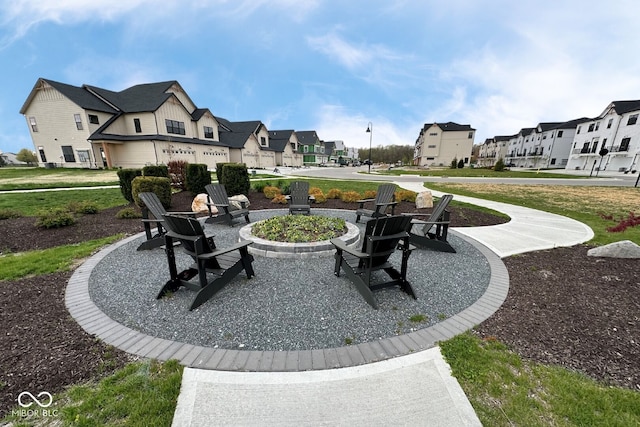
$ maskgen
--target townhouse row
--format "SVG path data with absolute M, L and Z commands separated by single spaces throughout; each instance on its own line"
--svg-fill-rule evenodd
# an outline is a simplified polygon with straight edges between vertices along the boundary
M 532 128 L 523 128 L 516 135 L 499 136 L 487 139 L 478 149 L 477 164 L 482 167 L 492 167 L 501 157 L 506 165 L 516 167 L 579 170 L 603 170 L 624 172 L 635 171 L 638 167 L 638 155 L 640 151 L 640 126 L 637 121 L 640 111 L 640 100 L 612 101 L 596 118 L 580 118 L 565 122 L 543 122 Z
M 172 159 L 207 165 L 213 171 L 218 163 L 233 162 L 244 163 L 250 168 L 274 168 L 280 166 L 296 167 L 342 161 L 347 162 L 357 158 L 357 151 L 347 148 L 343 141 L 322 141 L 315 131 L 270 130 L 260 121 L 233 122 L 214 115 L 208 108 L 198 108 L 177 81 L 171 81 L 136 85 L 118 92 L 87 85 L 79 87 L 40 78 L 33 87 L 20 111 L 25 117 L 40 167 L 99 168 L 140 168 L 146 165 L 168 164 Z

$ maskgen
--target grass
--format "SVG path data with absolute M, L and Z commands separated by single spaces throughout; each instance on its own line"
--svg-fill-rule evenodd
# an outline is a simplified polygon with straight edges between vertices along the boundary
M 463 183 L 441 184 L 427 183 L 429 189 L 461 195 L 475 197 L 537 209 L 569 217 L 586 224 L 594 230 L 594 237 L 589 243 L 596 245 L 606 244 L 623 240 L 629 240 L 640 244 L 640 227 L 627 228 L 624 232 L 615 233 L 607 231 L 608 227 L 616 226 L 620 219 L 628 217 L 629 213 L 640 208 L 640 192 L 637 188 L 624 187 L 554 186 L 501 184 L 469 184 Z M 612 220 L 602 218 L 609 215 L 616 219 Z
M 0 190 L 11 190 L 42 189 L 68 187 L 118 185 L 119 181 L 116 170 L 102 170 L 74 169 L 66 168 L 48 169 L 33 167 L 4 167 L 0 169 Z
M 123 197 L 119 188 L 117 189 L 103 189 L 50 191 L 26 193 L 18 193 L 4 194 L 0 195 L 0 210 L 7 209 L 12 209 L 18 211 L 24 216 L 37 216 L 41 214 L 57 208 L 66 208 L 69 204 L 90 203 L 96 206 L 99 210 L 114 207 L 127 205 L 128 203 Z
M 295 243 L 314 242 L 328 240 L 343 235 L 346 229 L 345 221 L 343 219 L 318 216 L 292 215 L 284 215 L 257 222 L 252 228 L 252 234 L 260 238 L 272 241 Z
M 495 340 L 483 341 L 467 333 L 440 344 L 444 355 L 484 425 L 541 425 L 579 426 L 586 425 L 640 425 L 640 395 L 636 392 L 616 387 L 609 387 L 565 369 L 526 362 Z M 98 383 L 78 385 L 55 397 L 64 425 L 96 426 L 101 425 L 170 425 L 180 387 L 182 368 L 174 361 L 163 363 L 152 361 L 131 364 Z M 626 217 L 629 211 L 640 205 L 640 193 L 630 188 L 518 186 L 502 186 L 462 184 L 428 184 L 431 189 L 511 203 L 562 214 L 584 222 L 595 230 L 594 243 L 600 244 L 627 238 L 639 242 L 640 233 L 633 228 L 614 236 L 605 229 L 614 223 L 602 218 L 600 213 Z M 116 236 L 81 244 L 0 257 L 0 279 L 11 280 L 30 275 L 66 270 L 103 245 L 122 237 Z M 119 189 L 37 193 L 36 203 L 47 209 L 67 206 L 71 201 L 88 200 L 95 202 L 100 208 L 125 205 Z M 368 190 L 375 190 L 379 184 L 374 182 L 321 180 L 312 179 L 309 184 L 326 192 L 332 188 L 363 193 Z M 35 215 L 34 209 L 24 208 L 34 205 L 34 193 L 25 195 L 12 194 L 0 196 L 0 209 L 18 209 L 26 215 Z M 0 171 L 0 186 L 6 176 L 3 167 Z M 345 337 L 345 344 L 349 344 L 350 337 Z
M 496 340 L 481 340 L 470 333 L 465 333 L 440 344 L 444 356 L 468 397 L 483 425 L 498 426 L 524 425 L 529 426 L 583 426 L 592 425 L 623 426 L 640 425 L 640 395 L 634 391 L 600 384 L 580 374 L 563 368 L 543 365 L 523 360 Z

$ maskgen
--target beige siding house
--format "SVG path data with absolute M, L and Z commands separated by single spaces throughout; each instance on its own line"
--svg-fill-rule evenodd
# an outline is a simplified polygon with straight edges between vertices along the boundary
M 437 166 L 449 166 L 454 159 L 463 161 L 467 166 L 470 162 L 475 134 L 475 130 L 469 125 L 463 125 L 451 122 L 446 123 L 429 123 L 424 125 L 416 141 L 414 149 L 414 165 L 426 167 Z

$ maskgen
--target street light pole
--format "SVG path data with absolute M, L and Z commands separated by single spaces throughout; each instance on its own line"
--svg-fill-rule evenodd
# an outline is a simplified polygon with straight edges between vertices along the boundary
M 366 132 L 369 133 L 370 133 L 370 147 L 369 151 L 368 168 L 368 173 L 370 174 L 372 160 L 371 159 L 372 143 L 372 139 L 373 127 L 371 122 L 369 122 L 367 128 Z

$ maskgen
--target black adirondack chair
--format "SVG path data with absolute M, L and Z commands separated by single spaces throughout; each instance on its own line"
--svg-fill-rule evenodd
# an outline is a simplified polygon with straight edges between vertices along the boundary
M 447 208 L 454 196 L 450 194 L 444 194 L 441 198 L 430 214 L 404 214 L 412 217 L 410 233 L 410 240 L 413 245 L 443 252 L 455 253 L 456 251 L 447 240 L 448 230 L 450 222 L 450 214 Z M 423 220 L 416 219 L 415 216 L 428 216 Z
M 361 249 L 350 248 L 341 239 L 332 239 L 331 243 L 336 247 L 334 275 L 339 276 L 342 268 L 359 292 L 374 309 L 378 309 L 378 303 L 373 294 L 374 291 L 388 287 L 397 286 L 416 300 L 416 295 L 411 285 L 406 278 L 409 257 L 413 248 L 409 243 L 409 235 L 407 231 L 410 226 L 411 218 L 406 216 L 391 216 L 389 217 L 381 217 L 369 220 L 366 225 Z M 402 253 L 400 272 L 389 262 L 389 258 L 397 249 L 401 249 Z M 372 283 L 372 272 L 382 270 L 393 280 L 379 283 Z
M 232 209 L 230 203 L 225 187 L 221 184 L 209 184 L 204 187 L 208 196 L 209 218 L 204 222 L 211 223 L 226 222 L 229 226 L 233 226 L 234 219 L 243 216 L 248 224 L 249 222 L 249 209 L 242 203 L 240 209 Z M 211 206 L 215 206 L 219 212 L 214 215 L 211 210 Z
M 137 195 L 144 204 L 142 208 L 143 223 L 147 240 L 140 245 L 136 250 L 147 250 L 157 248 L 164 244 L 164 234 L 167 232 L 163 226 L 163 217 L 167 212 L 156 194 L 152 192 L 144 192 Z M 171 213 L 191 216 L 196 217 L 196 212 L 173 212 Z M 156 225 L 157 231 L 154 235 L 152 231 L 152 224 Z
M 394 215 L 397 202 L 395 202 L 395 192 L 396 188 L 395 184 L 383 184 L 378 187 L 375 199 L 368 199 L 358 200 L 359 205 L 356 211 L 356 223 L 360 221 L 361 216 L 365 216 L 373 218 L 387 216 L 387 209 L 391 206 L 391 215 Z M 372 204 L 372 209 L 365 208 L 365 204 Z
M 290 184 L 290 195 L 288 200 L 289 206 L 289 214 L 301 214 L 310 215 L 310 209 L 309 184 L 307 181 L 295 181 Z
M 199 220 L 187 217 L 168 214 L 164 215 L 165 225 L 168 231 L 165 235 L 165 249 L 169 266 L 170 278 L 162 288 L 157 296 L 158 300 L 166 294 L 177 291 L 182 286 L 197 292 L 189 310 L 195 309 L 208 300 L 239 274 L 243 269 L 249 279 L 255 275 L 252 264 L 254 257 L 248 253 L 248 246 L 253 242 L 243 241 L 221 250 L 217 249 L 212 237 L 206 237 Z M 189 267 L 181 272 L 177 271 L 174 248 L 175 241 L 179 241 L 184 251 L 193 258 L 194 263 Z M 194 276 L 198 276 L 198 283 L 189 282 Z M 206 279 L 208 274 L 214 277 L 210 280 Z

